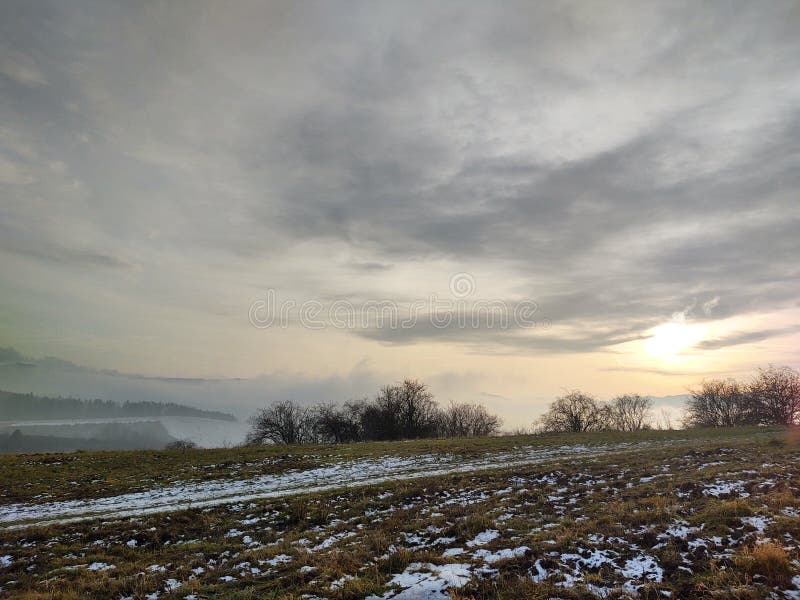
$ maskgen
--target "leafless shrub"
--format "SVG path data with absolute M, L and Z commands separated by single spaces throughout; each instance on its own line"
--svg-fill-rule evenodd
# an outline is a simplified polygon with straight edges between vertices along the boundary
M 314 424 L 311 412 L 308 408 L 301 407 L 290 401 L 275 402 L 268 407 L 263 409 L 250 420 L 252 428 L 247 437 L 247 444 L 262 444 L 266 443 L 281 444 L 298 444 L 311 442 L 315 440 Z
M 492 435 L 498 432 L 502 422 L 498 416 L 490 414 L 484 406 L 478 404 L 460 403 L 452 402 L 443 412 L 441 418 L 441 434 L 446 437 L 467 437 Z
M 437 434 L 440 415 L 439 408 L 425 384 L 415 380 L 408 379 L 399 384 L 384 386 L 372 402 L 364 404 L 361 408 L 361 421 L 364 438 L 368 440 L 394 440 L 433 437 Z
M 343 443 L 359 441 L 362 437 L 360 418 L 360 413 L 352 408 L 356 405 L 350 404 L 340 407 L 334 404 L 320 404 L 314 410 L 313 418 L 315 434 L 321 443 Z
M 607 414 L 603 407 L 594 397 L 577 390 L 573 390 L 553 401 L 548 410 L 539 420 L 540 429 L 547 432 L 583 432 L 603 429 L 607 419 Z
M 251 444 L 271 443 L 278 444 L 292 444 L 313 442 L 340 443 L 369 440 L 396 440 L 432 437 L 483 436 L 497 434 L 502 419 L 489 413 L 482 405 L 453 403 L 445 410 L 441 410 L 425 384 L 409 378 L 401 383 L 383 387 L 373 400 L 352 401 L 340 406 L 331 403 L 318 405 L 312 408 L 303 408 L 291 402 L 276 403 L 264 409 L 251 419 L 252 429 L 246 441 Z
M 650 427 L 652 402 L 650 398 L 636 394 L 627 394 L 614 397 L 607 406 L 607 427 L 615 430 L 629 432 L 642 430 Z
M 685 420 L 685 425 L 689 427 L 734 427 L 753 423 L 755 419 L 753 408 L 747 389 L 733 379 L 711 379 L 702 381 L 699 388 L 691 391 L 691 396 L 688 402 Z
M 787 425 L 797 424 L 800 419 L 800 373 L 789 367 L 778 367 L 770 365 L 767 369 L 760 369 L 749 387 L 749 394 L 756 420 L 761 423 Z

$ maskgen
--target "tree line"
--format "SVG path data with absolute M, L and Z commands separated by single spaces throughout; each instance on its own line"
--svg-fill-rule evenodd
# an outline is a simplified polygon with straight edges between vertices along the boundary
M 607 402 L 601 402 L 593 396 L 577 390 L 572 390 L 561 396 L 551 403 L 547 411 L 534 425 L 534 430 L 544 432 L 581 432 L 611 430 L 629 432 L 652 428 L 652 399 L 636 394 L 621 395 Z
M 233 415 L 217 411 L 205 410 L 170 402 L 140 401 L 119 403 L 111 400 L 94 399 L 90 400 L 75 398 L 56 398 L 4 391 L 0 391 L 0 421 L 29 420 L 40 420 L 96 418 L 143 417 L 172 416 L 197 417 L 219 420 L 236 421 Z
M 687 409 L 685 424 L 690 427 L 733 427 L 747 425 L 795 425 L 800 421 L 800 373 L 789 367 L 771 366 L 760 370 L 751 380 L 743 382 L 732 379 L 711 379 L 703 381 L 697 389 L 692 390 Z
M 252 428 L 245 443 L 253 444 L 343 443 L 361 441 L 384 441 L 440 437 L 470 437 L 500 434 L 501 419 L 487 411 L 484 405 L 452 402 L 446 407 L 439 406 L 425 384 L 408 378 L 403 383 L 383 387 L 374 398 L 348 402 L 342 405 L 326 403 L 306 408 L 290 401 L 277 402 L 261 410 L 251 421 Z M 788 367 L 771 366 L 760 370 L 750 382 L 742 382 L 731 379 L 710 379 L 702 381 L 698 388 L 691 390 L 683 421 L 683 427 L 732 427 L 748 425 L 792 425 L 800 422 L 800 373 Z M 571 390 L 554 400 L 544 414 L 534 423 L 533 433 L 611 431 L 631 432 L 655 428 L 652 398 L 636 394 L 623 394 L 605 402 L 579 390 Z M 662 415 L 661 427 L 671 429 L 672 425 L 668 415 Z
M 416 380 L 407 379 L 401 383 L 383 387 L 374 398 L 348 402 L 342 405 L 325 403 L 310 407 L 303 407 L 291 401 L 276 402 L 263 409 L 251 419 L 251 430 L 246 440 L 247 444 L 265 444 L 343 443 L 361 441 L 385 441 L 441 437 L 462 437 L 485 436 L 499 433 L 502 422 L 498 416 L 490 414 L 481 404 L 451 403 L 446 407 L 440 407 L 425 384 Z
M 762 369 L 749 381 L 743 382 L 732 379 L 706 379 L 690 392 L 683 421 L 683 427 L 733 427 L 751 425 L 795 425 L 800 421 L 800 373 L 789 367 L 770 366 Z M 652 400 L 637 394 L 620 395 L 606 403 L 576 389 L 561 396 L 551 403 L 547 411 L 534 425 L 534 430 L 545 432 L 579 432 L 608 430 L 623 431 L 635 431 L 653 428 Z

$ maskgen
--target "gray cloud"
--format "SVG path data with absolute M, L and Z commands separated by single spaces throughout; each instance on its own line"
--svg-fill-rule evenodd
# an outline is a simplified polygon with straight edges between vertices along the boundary
M 350 264 L 354 270 L 371 271 L 387 271 L 393 268 L 392 264 L 377 262 L 354 262 Z
M 713 350 L 733 346 L 758 342 L 770 339 L 771 338 L 791 334 L 800 331 L 800 326 L 789 326 L 791 327 L 776 328 L 746 332 L 740 332 L 720 338 L 705 340 L 698 343 L 696 347 L 702 350 Z
M 463 311 L 459 313 L 453 313 L 449 321 L 443 312 L 433 318 L 428 315 L 421 316 L 412 327 L 378 327 L 356 330 L 357 334 L 364 338 L 392 345 L 401 345 L 424 341 L 445 341 L 463 344 L 475 351 L 494 353 L 510 352 L 535 353 L 539 352 L 556 353 L 580 353 L 600 351 L 607 347 L 645 338 L 638 332 L 641 328 L 635 325 L 614 329 L 604 328 L 597 325 L 587 327 L 583 333 L 563 334 L 553 334 L 549 329 L 549 322 L 545 321 L 528 326 L 518 326 L 511 319 L 505 327 L 495 318 L 491 321 L 484 311 Z
M 482 272 L 502 269 L 515 284 L 516 298 L 535 298 L 543 316 L 575 333 L 471 331 L 420 326 L 408 331 L 359 330 L 358 338 L 395 345 L 444 340 L 487 351 L 567 353 L 599 351 L 632 339 L 678 310 L 699 321 L 779 309 L 797 304 L 800 159 L 796 145 L 800 128 L 800 50 L 796 3 L 691 3 L 581 5 L 391 4 L 326 5 L 200 3 L 193 7 L 78 1 L 67 3 L 5 2 L 0 10 L 4 57 L 0 65 L 0 183 L 2 187 L 0 260 L 4 273 L 33 267 L 67 289 L 79 268 L 81 288 L 69 303 L 91 314 L 102 291 L 111 288 L 145 308 L 186 305 L 205 313 L 246 309 L 257 286 L 274 281 L 308 296 L 353 298 L 368 289 L 382 293 L 381 274 L 448 261 Z M 4 278 L 18 299 L 41 292 Z M 402 296 L 423 298 L 430 290 L 412 280 Z M 44 328 L 63 318 L 56 307 L 37 317 Z M 707 340 L 705 350 L 744 342 Z M 213 295 L 203 281 L 222 282 Z
M 16 254 L 20 254 L 37 260 L 50 262 L 58 264 L 94 267 L 128 268 L 133 266 L 124 260 L 110 254 L 88 248 L 55 246 L 46 240 L 15 240 L 10 237 L 2 237 L 0 241 L 0 250 Z M 1 225 L 0 232 L 4 229 Z

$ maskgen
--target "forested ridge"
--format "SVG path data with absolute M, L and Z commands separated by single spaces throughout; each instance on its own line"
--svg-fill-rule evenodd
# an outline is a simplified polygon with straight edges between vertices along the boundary
M 236 421 L 233 415 L 217 411 L 209 411 L 170 402 L 140 401 L 119 403 L 111 400 L 52 397 L 37 396 L 31 393 L 17 393 L 0 390 L 0 421 L 23 420 L 42 420 L 96 418 L 179 416 L 204 418 L 229 421 Z

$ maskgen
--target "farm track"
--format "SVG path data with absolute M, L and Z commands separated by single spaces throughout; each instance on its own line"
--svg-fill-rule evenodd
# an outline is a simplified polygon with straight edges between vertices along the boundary
M 193 508 L 209 507 L 259 499 L 278 498 L 344 488 L 356 488 L 387 482 L 509 468 L 577 459 L 583 460 L 612 454 L 632 452 L 684 444 L 687 440 L 668 440 L 589 445 L 565 445 L 549 448 L 525 446 L 509 451 L 491 453 L 468 458 L 455 454 L 436 455 L 428 454 L 412 457 L 385 456 L 380 458 L 351 460 L 313 469 L 249 478 L 178 484 L 115 496 L 36 504 L 23 503 L 0 506 L 0 529 L 16 529 L 97 519 L 110 520 L 143 515 L 172 512 Z

